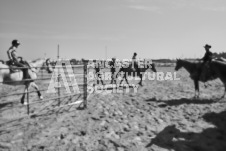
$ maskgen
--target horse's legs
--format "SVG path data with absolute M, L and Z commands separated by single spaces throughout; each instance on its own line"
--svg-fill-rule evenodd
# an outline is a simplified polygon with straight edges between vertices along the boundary
M 0 76 L 0 88 L 2 89 L 0 89 L 3 93 L 3 89 L 4 91 L 2 84 L 3 86 L 3 77 Z
M 102 79 L 101 80 L 102 85 L 104 85 L 104 83 Z
M 125 74 L 124 74 L 120 82 L 120 86 L 121 84 L 122 83 L 124 78 L 125 78 Z M 126 78 L 126 80 L 127 80 L 127 79 Z
M 102 75 L 100 75 L 100 80 L 102 84 L 103 85 L 104 85 L 103 78 L 102 80 Z
M 123 70 L 121 67 L 115 76 L 116 80 L 118 78 L 118 74 L 124 71 Z
M 140 81 L 138 84 L 141 86 L 142 86 L 142 74 L 139 74 L 141 80 Z
M 111 81 L 110 84 L 113 84 L 113 77 L 111 77 Z
M 27 84 L 25 85 L 24 94 L 22 96 L 21 100 L 21 104 L 24 104 L 24 100 L 26 95 L 28 91 L 28 89 L 30 85 L 31 84 Z
M 102 76 L 99 72 L 97 75 L 97 83 L 98 85 L 101 81 L 102 85 L 104 85 L 104 83 L 102 79 Z
M 195 96 L 193 97 L 198 98 L 199 98 L 199 81 L 198 80 L 194 80 L 195 90 Z M 196 92 L 198 92 L 198 95 L 196 95 Z
M 113 81 L 115 81 L 114 76 L 114 72 L 111 72 L 111 83 L 109 84 L 113 84 Z
M 99 79 L 97 77 L 97 86 L 99 83 Z
M 24 103 L 25 94 L 26 94 L 24 90 L 24 93 L 21 98 L 21 104 L 25 104 Z M 26 89 L 26 88 L 25 87 L 25 89 Z
M 116 81 L 115 72 L 112 72 L 111 75 L 111 84 L 115 83 L 116 85 Z
M 114 73 L 113 77 L 113 81 L 112 85 L 114 82 L 114 84 L 118 83 L 116 81 L 115 73 Z
M 37 86 L 35 82 L 33 82 L 32 81 L 31 86 L 35 88 L 40 99 L 41 99 L 42 101 L 43 97 L 40 91 L 38 86 Z
M 226 92 L 226 83 L 224 83 L 225 90 L 224 93 L 221 98 L 222 100 L 225 96 Z
M 127 80 L 127 75 L 126 74 L 124 75 L 126 83 L 129 85 L 128 78 Z

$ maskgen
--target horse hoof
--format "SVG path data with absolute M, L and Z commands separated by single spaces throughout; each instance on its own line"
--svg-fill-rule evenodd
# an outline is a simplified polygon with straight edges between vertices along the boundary
M 43 96 L 38 97 L 42 100 L 43 100 Z
M 224 99 L 225 96 L 223 95 L 224 96 L 220 97 L 220 100 Z
M 199 99 L 199 96 L 194 96 L 193 99 Z

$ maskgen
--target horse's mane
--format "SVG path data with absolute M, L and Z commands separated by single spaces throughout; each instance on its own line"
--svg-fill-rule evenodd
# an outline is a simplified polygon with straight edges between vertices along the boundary
M 190 60 L 182 59 L 178 59 L 178 61 L 189 62 L 187 63 L 196 64 L 201 64 L 202 62 L 203 61 L 195 60 Z
M 224 66 L 226 66 L 226 62 L 224 61 L 216 60 L 212 60 L 212 63 L 220 64 Z
M 38 61 L 42 60 L 42 58 L 37 58 L 39 59 L 32 60 L 31 63 L 34 63 Z
M 34 67 L 38 66 L 36 65 L 39 64 L 39 62 L 41 62 L 45 59 L 41 58 L 39 58 L 34 60 L 30 62 L 29 61 L 30 66 Z

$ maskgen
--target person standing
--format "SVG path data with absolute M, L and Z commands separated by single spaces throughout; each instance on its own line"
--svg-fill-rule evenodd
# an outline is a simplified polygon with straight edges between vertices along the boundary
M 116 59 L 117 58 L 113 57 L 111 63 L 110 61 L 111 75 L 111 84 L 113 84 L 113 81 L 116 85 L 116 76 L 115 78 L 116 74 L 115 76 L 116 68 Z
M 136 51 L 133 55 L 132 60 L 132 68 L 133 68 L 138 72 L 140 72 L 137 60 L 137 54 Z

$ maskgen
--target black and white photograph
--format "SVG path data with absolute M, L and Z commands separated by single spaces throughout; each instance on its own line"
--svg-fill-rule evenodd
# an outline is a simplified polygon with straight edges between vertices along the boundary
M 226 151 L 226 0 L 63 0 L 0 0 L 0 151 Z

